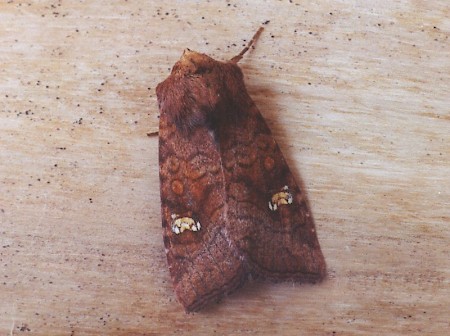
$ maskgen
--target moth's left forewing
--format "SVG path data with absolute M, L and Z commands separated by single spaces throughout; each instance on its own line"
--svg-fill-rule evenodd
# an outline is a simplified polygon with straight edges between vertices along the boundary
M 225 185 L 220 154 L 220 147 L 206 115 L 209 111 L 202 109 L 204 96 L 197 100 L 191 89 L 202 85 L 205 77 L 185 76 L 181 74 L 170 77 L 158 87 L 157 92 L 160 106 L 159 155 L 162 220 L 164 240 L 169 268 L 177 297 L 187 311 L 194 311 L 232 291 L 244 282 L 246 274 L 242 259 L 228 234 L 225 198 Z M 175 93 L 167 88 L 179 89 Z M 191 104 L 185 105 L 188 100 Z

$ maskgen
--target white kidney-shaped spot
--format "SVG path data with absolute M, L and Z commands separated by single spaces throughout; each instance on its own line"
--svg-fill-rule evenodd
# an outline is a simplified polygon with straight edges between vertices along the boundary
M 201 228 L 201 226 L 199 221 L 195 221 L 193 218 L 189 217 L 180 217 L 180 216 L 176 214 L 172 214 L 171 216 L 172 220 L 172 231 L 177 235 L 182 233 L 187 230 L 195 232 L 199 231 Z
M 279 206 L 282 205 L 287 205 L 292 204 L 293 200 L 293 197 L 289 190 L 288 186 L 286 185 L 278 192 L 274 194 L 268 204 L 269 204 L 269 209 L 273 211 L 277 211 Z

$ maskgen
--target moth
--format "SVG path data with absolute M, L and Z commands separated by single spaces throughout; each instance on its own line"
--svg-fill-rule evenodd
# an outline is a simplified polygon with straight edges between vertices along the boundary
M 325 262 L 318 240 L 313 219 L 304 190 L 295 180 L 280 150 L 260 112 L 246 90 L 241 69 L 237 64 L 262 32 L 261 27 L 242 52 L 227 62 L 216 61 L 207 55 L 186 49 L 173 67 L 169 77 L 158 85 L 156 90 L 160 113 L 159 136 L 159 162 L 163 236 L 169 268 L 176 296 L 187 312 L 196 311 L 241 287 L 251 277 L 275 281 L 290 280 L 301 282 L 317 282 L 325 276 L 326 270 Z

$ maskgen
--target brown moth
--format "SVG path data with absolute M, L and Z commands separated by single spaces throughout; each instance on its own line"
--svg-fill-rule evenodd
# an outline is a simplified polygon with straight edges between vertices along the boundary
M 325 276 L 326 266 L 317 237 L 313 219 L 304 190 L 296 182 L 281 152 L 260 112 L 248 94 L 244 84 L 242 70 L 236 65 L 261 32 L 261 27 L 248 45 L 240 54 L 225 62 L 217 61 L 204 54 L 186 49 L 181 58 L 174 66 L 169 77 L 157 86 L 156 90 L 160 112 L 159 139 L 159 154 L 163 232 L 168 263 L 176 295 L 187 312 L 196 311 L 230 293 L 245 283 L 250 276 L 277 281 L 288 280 L 303 282 L 317 282 Z

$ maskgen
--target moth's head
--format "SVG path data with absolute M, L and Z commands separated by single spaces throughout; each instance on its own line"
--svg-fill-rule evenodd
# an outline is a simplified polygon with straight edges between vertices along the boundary
M 197 74 L 201 74 L 211 72 L 214 67 L 219 62 L 206 55 L 189 49 L 185 49 L 180 59 L 174 66 L 171 73 L 177 73 L 187 75 Z

